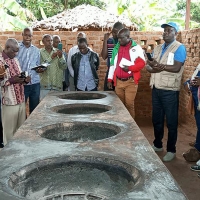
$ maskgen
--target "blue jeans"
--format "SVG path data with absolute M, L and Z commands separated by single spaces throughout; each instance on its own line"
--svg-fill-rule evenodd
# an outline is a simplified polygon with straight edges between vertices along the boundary
M 197 106 L 195 106 L 195 116 L 194 114 L 195 117 L 197 129 L 196 140 L 195 144 L 195 148 L 200 152 L 200 112 L 198 109 L 197 111 Z
M 40 99 L 40 83 L 35 83 L 37 84 L 28 85 L 24 85 L 25 101 L 27 102 L 28 97 L 29 99 L 29 109 L 30 113 L 36 108 L 39 103 Z
M 179 97 L 179 91 L 175 91 L 167 90 L 157 89 L 154 87 L 152 91 L 152 103 L 153 109 L 152 116 L 152 120 L 154 128 L 154 134 L 155 138 L 154 142 L 154 146 L 158 148 L 162 148 L 163 146 L 162 141 L 164 134 L 164 127 L 165 115 L 166 117 L 166 122 L 168 130 L 167 153 L 168 152 L 176 153 L 177 130 L 178 128 L 178 117 Z

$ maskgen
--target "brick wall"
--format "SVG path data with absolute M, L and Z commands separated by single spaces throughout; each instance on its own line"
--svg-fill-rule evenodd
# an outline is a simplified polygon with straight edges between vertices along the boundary
M 185 44 L 187 49 L 188 55 L 185 66 L 182 82 L 183 82 L 189 77 L 190 77 L 193 71 L 198 64 L 200 60 L 200 47 L 199 43 L 200 39 L 200 29 L 196 29 L 189 31 L 183 31 L 178 35 L 177 40 Z M 141 79 L 139 85 L 138 91 L 135 102 L 136 112 L 136 116 L 141 117 L 150 117 L 152 108 L 151 105 L 151 90 L 149 84 L 150 74 L 143 68 L 141 75 Z M 156 45 L 162 43 L 162 32 L 131 32 L 131 37 L 146 50 L 150 52 L 153 50 Z M 34 33 L 33 44 L 40 48 L 43 47 L 41 41 L 42 35 L 47 33 L 52 35 L 56 34 L 60 36 L 63 44 L 63 47 L 67 53 L 71 47 L 76 44 L 76 37 L 77 33 L 70 32 L 66 31 L 55 32 L 51 31 L 47 32 L 43 31 L 35 31 Z M 104 32 L 98 31 L 84 31 L 86 32 L 89 45 L 93 50 L 99 54 L 102 48 L 103 38 Z M 188 96 L 184 91 L 182 86 L 180 94 L 180 121 L 184 122 L 189 121 L 194 122 L 193 116 L 187 114 L 186 107 Z M 6 31 L 0 33 L 0 43 L 3 47 L 6 40 L 13 37 L 20 41 L 22 40 L 21 32 Z M 100 57 L 101 64 L 98 72 L 100 80 L 99 90 L 103 90 L 103 85 L 105 74 L 107 69 L 105 61 Z

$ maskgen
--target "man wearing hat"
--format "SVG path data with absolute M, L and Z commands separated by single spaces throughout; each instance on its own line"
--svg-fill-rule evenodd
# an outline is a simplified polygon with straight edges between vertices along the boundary
M 153 52 L 153 60 L 151 61 L 147 60 L 147 71 L 151 73 L 150 84 L 152 91 L 152 105 L 153 109 L 152 114 L 152 120 L 154 128 L 154 134 L 155 138 L 153 142 L 153 149 L 157 152 L 163 151 L 163 145 L 162 141 L 164 134 L 164 122 L 166 117 L 166 122 L 168 130 L 167 151 L 166 155 L 163 157 L 163 161 L 167 162 L 175 158 L 176 150 L 177 133 L 178 125 L 178 117 L 179 97 L 179 93 L 181 85 L 181 79 L 184 67 L 184 63 L 186 59 L 186 50 L 185 46 L 176 40 L 177 33 L 179 29 L 176 23 L 172 22 L 167 23 L 160 26 L 164 29 L 163 36 L 164 44 L 161 44 L 156 47 Z

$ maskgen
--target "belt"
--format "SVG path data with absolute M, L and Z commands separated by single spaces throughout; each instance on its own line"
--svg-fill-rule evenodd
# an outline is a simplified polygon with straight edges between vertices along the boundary
M 133 78 L 131 75 L 130 77 L 126 78 L 120 78 L 118 77 L 116 78 L 122 81 L 126 81 Z

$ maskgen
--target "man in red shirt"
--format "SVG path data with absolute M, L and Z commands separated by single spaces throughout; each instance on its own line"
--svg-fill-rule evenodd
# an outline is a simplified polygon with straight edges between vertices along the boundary
M 109 70 L 108 79 L 108 88 L 112 89 L 112 81 L 114 82 L 115 90 L 115 91 L 117 95 L 124 104 L 133 118 L 135 118 L 134 100 L 137 92 L 139 79 L 140 79 L 140 70 L 145 67 L 145 59 L 143 51 L 140 45 L 136 44 L 130 37 L 130 32 L 128 29 L 124 28 L 118 32 L 118 43 L 113 50 L 112 54 L 111 65 Z

